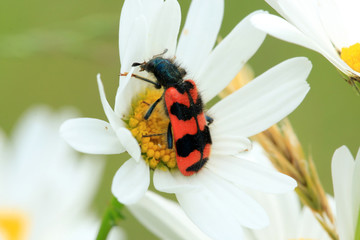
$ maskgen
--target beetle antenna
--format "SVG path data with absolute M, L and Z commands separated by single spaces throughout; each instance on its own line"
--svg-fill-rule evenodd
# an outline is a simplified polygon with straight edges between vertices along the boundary
M 142 63 L 134 62 L 132 65 L 132 67 L 136 67 L 142 65 Z
M 153 84 L 156 87 L 154 88 L 160 89 L 161 87 L 162 86 L 158 83 L 144 77 L 134 74 L 133 74 L 130 76 L 146 82 Z M 120 76 L 127 76 L 128 74 L 128 72 L 127 72 L 120 74 Z

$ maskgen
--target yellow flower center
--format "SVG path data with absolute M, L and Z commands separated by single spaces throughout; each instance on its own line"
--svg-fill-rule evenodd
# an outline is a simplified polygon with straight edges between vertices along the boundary
M 177 167 L 175 149 L 168 149 L 167 144 L 167 132 L 169 121 L 169 119 L 165 112 L 164 108 L 160 102 L 156 108 L 155 108 L 148 120 L 145 120 L 144 117 L 149 108 L 155 101 L 161 97 L 163 90 L 151 89 L 146 89 L 145 91 L 139 94 L 132 104 L 132 110 L 127 119 L 124 119 L 128 127 L 132 134 L 137 140 L 141 148 L 143 159 L 147 162 L 151 169 L 159 168 L 165 170 L 175 168 Z
M 22 240 L 27 239 L 26 236 L 28 236 L 29 228 L 29 224 L 30 222 L 28 216 L 23 212 L 18 210 L 10 209 L 0 209 L 0 235 L 1 239 L 8 240 Z
M 358 72 L 360 72 L 360 43 L 357 43 L 347 48 L 342 48 L 341 55 L 341 59 L 346 63 L 354 70 Z

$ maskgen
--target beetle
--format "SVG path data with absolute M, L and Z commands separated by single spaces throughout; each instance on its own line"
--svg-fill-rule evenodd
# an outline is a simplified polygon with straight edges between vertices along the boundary
M 164 92 L 161 97 L 154 102 L 149 108 L 144 117 L 147 120 L 159 102 L 163 99 L 165 103 L 165 110 L 170 120 L 167 131 L 167 142 L 169 150 L 173 148 L 173 142 L 175 143 L 176 157 L 177 165 L 181 173 L 186 176 L 190 176 L 199 171 L 205 165 L 209 158 L 212 142 L 210 132 L 208 125 L 212 123 L 213 119 L 205 115 L 202 99 L 194 81 L 190 79 L 183 80 L 187 72 L 173 61 L 175 60 L 161 57 L 167 51 L 165 50 L 163 54 L 155 55 L 150 61 L 141 63 L 135 62 L 131 65 L 134 67 L 140 66 L 140 71 L 145 71 L 153 74 L 156 78 L 156 82 L 134 74 L 132 76 L 141 80 L 145 81 L 154 85 L 156 89 L 164 88 Z

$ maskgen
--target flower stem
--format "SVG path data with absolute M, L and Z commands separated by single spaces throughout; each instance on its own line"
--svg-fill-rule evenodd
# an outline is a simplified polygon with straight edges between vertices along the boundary
M 112 228 L 112 227 L 116 226 L 119 221 L 123 219 L 124 219 L 124 217 L 121 212 L 124 206 L 124 205 L 118 202 L 115 197 L 113 197 L 103 216 L 102 220 L 98 234 L 96 238 L 96 240 L 106 240 L 109 233 Z

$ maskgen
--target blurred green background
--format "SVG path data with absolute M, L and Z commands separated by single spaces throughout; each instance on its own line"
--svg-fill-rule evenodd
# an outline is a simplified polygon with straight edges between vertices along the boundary
M 65 106 L 74 106 L 81 112 L 82 116 L 105 119 L 98 93 L 96 74 L 101 73 L 110 104 L 114 102 L 120 67 L 118 49 L 118 24 L 123 0 L 100 1 L 96 0 L 80 0 L 76 1 L 64 0 L 59 2 L 42 0 L 22 1 L 3 0 L 0 5 L 0 125 L 9 135 L 17 120 L 26 109 L 37 104 L 46 104 L 56 109 Z M 310 92 L 299 108 L 290 115 L 290 119 L 307 153 L 312 154 L 318 168 L 320 177 L 327 192 L 332 193 L 330 162 L 334 150 L 342 145 L 347 145 L 355 156 L 359 146 L 360 120 L 360 98 L 342 79 L 335 68 L 319 54 L 297 46 L 289 44 L 268 36 L 263 45 L 249 63 L 258 75 L 282 61 L 292 57 L 306 56 L 313 62 L 313 69 L 308 80 L 311 87 Z M 262 9 L 275 13 L 263 0 L 241 1 L 225 0 L 225 13 L 220 35 L 224 38 L 240 20 L 253 11 Z M 107 158 L 107 166 L 101 187 L 93 205 L 101 215 L 110 197 L 110 188 L 112 177 L 123 161 L 124 157 L 112 156 Z M 157 239 L 126 212 L 127 220 L 122 225 L 130 239 Z M 183 23 L 191 0 L 179 0 L 182 9 Z

